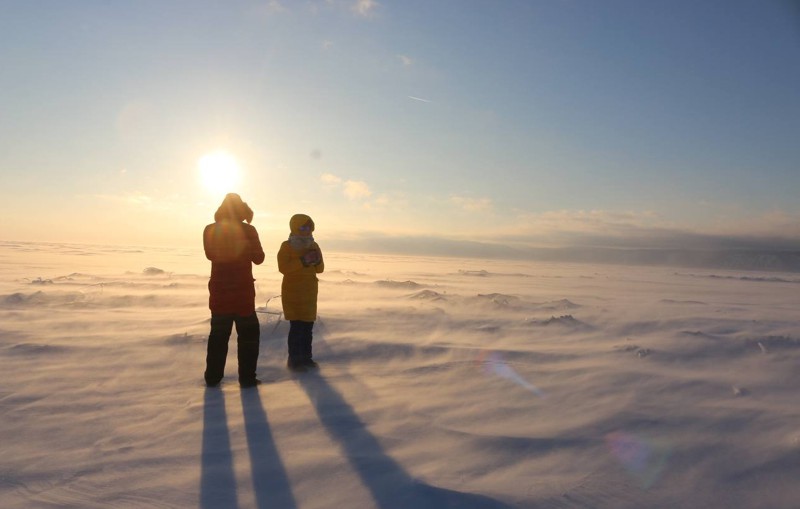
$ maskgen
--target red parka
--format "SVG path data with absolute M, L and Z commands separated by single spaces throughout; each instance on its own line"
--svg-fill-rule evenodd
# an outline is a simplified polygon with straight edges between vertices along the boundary
M 208 286 L 210 294 L 209 305 L 212 314 L 234 314 L 240 316 L 249 316 L 255 312 L 255 291 L 252 264 L 260 264 L 264 261 L 265 255 L 255 228 L 236 217 L 230 217 L 218 211 L 215 223 L 206 226 L 203 236 L 205 255 L 212 262 L 211 275 Z

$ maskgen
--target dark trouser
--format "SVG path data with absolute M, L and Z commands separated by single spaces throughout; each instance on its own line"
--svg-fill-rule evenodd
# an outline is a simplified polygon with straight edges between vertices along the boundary
M 234 322 L 237 333 L 237 349 L 239 378 L 240 382 L 250 382 L 256 378 L 256 369 L 259 352 L 260 330 L 257 316 L 254 312 L 252 315 L 244 317 L 236 315 L 212 315 L 211 322 L 211 330 L 208 340 L 205 379 L 207 384 L 215 385 L 223 378 L 228 350 L 228 344 Z
M 312 330 L 314 322 L 294 320 L 290 320 L 290 329 L 288 335 L 288 355 L 290 361 L 304 361 L 312 359 Z

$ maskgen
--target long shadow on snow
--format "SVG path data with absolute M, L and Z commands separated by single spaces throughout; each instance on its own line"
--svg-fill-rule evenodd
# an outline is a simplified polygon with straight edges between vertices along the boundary
M 377 439 L 372 435 L 353 409 L 333 387 L 320 374 L 311 372 L 298 377 L 300 383 L 314 405 L 319 418 L 331 437 L 338 442 L 353 468 L 360 476 L 380 509 L 441 509 L 446 508 L 495 509 L 511 509 L 509 505 L 482 495 L 463 493 L 428 485 L 415 479 L 387 454 Z
M 289 480 L 275 444 L 260 397 L 258 389 L 243 389 L 241 394 L 244 417 L 244 423 L 252 469 L 252 477 L 257 507 L 261 509 L 272 508 L 293 509 L 297 507 L 296 502 L 292 493 Z
M 204 409 L 202 442 L 201 467 L 200 507 L 210 509 L 229 508 L 234 509 L 238 507 L 238 501 L 230 440 L 223 392 L 219 389 L 206 389 L 204 397 Z

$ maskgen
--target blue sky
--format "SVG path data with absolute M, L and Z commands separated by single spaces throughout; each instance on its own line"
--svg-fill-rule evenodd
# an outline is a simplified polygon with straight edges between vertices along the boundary
M 766 245 L 800 245 L 800 8 L 795 0 L 643 1 L 550 0 L 422 1 L 22 1 L 0 2 L 0 199 L 1 239 L 182 245 L 195 243 L 226 190 L 238 190 L 257 212 L 254 224 L 270 243 L 286 235 L 289 216 L 300 211 L 315 217 L 318 238 L 362 245 L 422 238 L 540 246 L 568 244 L 628 245 L 679 244 L 691 239 L 759 239 Z M 198 176 L 197 160 L 220 149 L 236 159 L 242 175 L 236 189 L 208 189 Z

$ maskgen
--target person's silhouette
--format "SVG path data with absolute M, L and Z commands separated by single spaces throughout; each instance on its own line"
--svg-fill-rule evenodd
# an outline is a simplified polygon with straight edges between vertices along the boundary
M 232 193 L 226 195 L 215 215 L 215 222 L 206 226 L 203 236 L 205 255 L 212 263 L 209 284 L 209 307 L 211 311 L 211 328 L 208 340 L 205 376 L 206 386 L 217 386 L 224 375 L 229 340 L 234 323 L 237 331 L 239 382 L 242 387 L 254 386 L 260 383 L 256 376 L 260 331 L 254 303 L 255 291 L 252 264 L 261 264 L 265 257 L 256 229 L 249 224 L 253 218 L 253 212 L 238 194 Z

